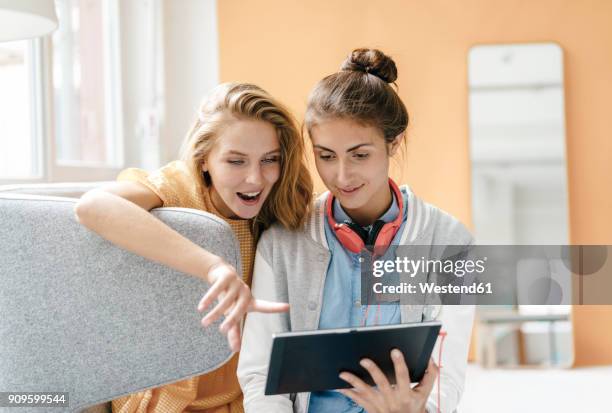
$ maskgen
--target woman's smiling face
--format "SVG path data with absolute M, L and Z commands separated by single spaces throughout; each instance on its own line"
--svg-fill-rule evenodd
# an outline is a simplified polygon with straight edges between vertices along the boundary
M 258 214 L 280 175 L 281 165 L 281 153 L 276 129 L 269 123 L 264 121 L 239 119 L 229 123 L 217 139 L 204 164 L 202 170 L 209 173 L 212 181 L 211 196 L 213 203 L 220 213 L 227 217 L 249 219 L 254 217 Z
M 341 118 L 333 118 L 314 126 L 311 131 L 311 135 L 315 156 L 315 160 L 318 173 L 326 186 L 339 201 L 345 211 L 357 222 L 363 225 L 368 225 L 379 217 L 391 203 L 391 193 L 388 182 L 389 176 L 389 159 L 397 149 L 400 138 L 392 144 L 386 143 L 380 130 L 372 126 L 366 126 L 349 119 Z

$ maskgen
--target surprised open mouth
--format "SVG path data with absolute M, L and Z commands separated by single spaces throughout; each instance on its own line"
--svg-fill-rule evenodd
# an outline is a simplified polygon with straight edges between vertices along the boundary
M 258 191 L 260 192 L 244 192 L 246 193 L 237 192 L 237 196 L 244 201 L 251 203 L 257 202 L 259 199 L 262 191 Z

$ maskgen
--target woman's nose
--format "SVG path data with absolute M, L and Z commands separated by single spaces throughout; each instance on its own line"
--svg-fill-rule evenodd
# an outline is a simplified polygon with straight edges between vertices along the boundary
M 337 179 L 339 184 L 348 183 L 352 174 L 349 165 L 348 166 L 346 162 L 340 161 L 338 164 Z
M 261 168 L 257 166 L 250 169 L 246 178 L 246 182 L 250 184 L 258 185 L 262 185 L 261 184 L 263 180 Z

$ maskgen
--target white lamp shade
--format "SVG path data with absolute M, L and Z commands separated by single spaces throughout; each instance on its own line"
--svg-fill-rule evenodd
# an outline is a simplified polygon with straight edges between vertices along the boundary
M 47 35 L 58 27 L 58 21 L 55 13 L 54 0 L 0 0 L 0 42 L 24 39 Z

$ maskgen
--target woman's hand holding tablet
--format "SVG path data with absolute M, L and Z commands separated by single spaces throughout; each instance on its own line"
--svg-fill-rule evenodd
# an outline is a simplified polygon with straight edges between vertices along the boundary
M 424 412 L 427 400 L 439 371 L 437 366 L 431 358 L 421 382 L 412 388 L 408 367 L 400 350 L 393 349 L 390 354 L 395 371 L 396 385 L 390 384 L 386 376 L 373 361 L 365 358 L 360 361 L 361 366 L 368 371 L 376 387 L 371 386 L 350 372 L 342 372 L 339 377 L 351 385 L 353 389 L 338 389 L 340 393 L 352 399 L 370 413 L 385 413 Z

